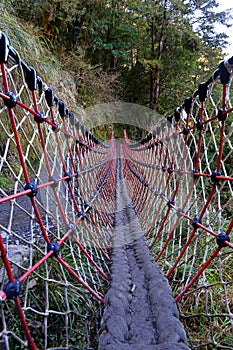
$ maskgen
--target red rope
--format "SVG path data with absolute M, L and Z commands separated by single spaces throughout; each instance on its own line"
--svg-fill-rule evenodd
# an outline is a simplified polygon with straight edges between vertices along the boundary
M 125 131 L 122 147 L 122 157 L 123 171 L 136 214 L 141 219 L 142 227 L 147 229 L 145 235 L 149 242 L 148 246 L 152 253 L 157 250 L 156 262 L 161 258 L 172 239 L 181 219 L 185 219 L 189 224 L 193 224 L 194 219 L 190 217 L 188 205 L 192 192 L 197 182 L 202 179 L 212 180 L 212 186 L 202 207 L 198 208 L 198 218 L 202 220 L 216 192 L 220 181 L 233 181 L 233 177 L 220 174 L 224 150 L 226 124 L 225 120 L 233 108 L 226 109 L 227 84 L 223 84 L 221 114 L 205 119 L 205 102 L 201 100 L 198 117 L 198 121 L 191 126 L 191 110 L 187 112 L 185 120 L 175 121 L 174 133 L 168 128 L 161 126 L 160 131 L 143 142 L 136 144 L 131 144 Z M 61 126 L 57 124 L 57 112 L 53 106 L 49 107 L 50 116 L 42 119 L 55 133 L 55 141 L 59 155 L 63 177 L 53 180 L 52 169 L 48 152 L 46 148 L 45 135 L 46 131 L 39 122 L 40 114 L 35 90 L 31 90 L 31 96 L 33 103 L 33 108 L 29 107 L 19 100 L 15 106 L 29 112 L 29 119 L 32 115 L 37 122 L 39 141 L 42 149 L 48 176 L 48 181 L 37 185 L 37 190 L 51 186 L 58 207 L 59 215 L 66 226 L 65 233 L 60 236 L 57 245 L 61 248 L 68 238 L 71 238 L 90 263 L 105 280 L 110 280 L 108 276 L 78 239 L 75 230 L 83 228 L 89 242 L 93 243 L 101 257 L 109 263 L 111 248 L 99 226 L 99 222 L 110 237 L 114 224 L 116 184 L 116 146 L 112 132 L 107 146 L 93 142 L 84 128 L 78 129 L 72 124 L 70 129 L 65 115 L 61 115 Z M 206 173 L 206 169 L 201 169 L 204 127 L 218 119 L 220 120 L 220 135 L 216 168 L 214 174 Z M 82 277 L 59 255 L 50 250 L 46 253 L 18 279 L 21 284 L 45 262 L 53 256 L 78 282 L 100 302 L 104 302 L 102 295 L 84 281 Z M 28 195 L 45 241 L 47 245 L 51 243 L 40 212 L 36 198 L 32 197 L 33 191 L 28 189 L 0 198 L 0 204 Z M 197 221 L 167 273 L 166 277 L 170 277 L 187 251 L 198 229 L 218 238 L 218 234 L 202 223 Z M 30 184 L 30 178 L 21 143 L 14 107 L 7 107 L 23 174 L 26 184 Z M 196 272 L 190 281 L 174 300 L 178 302 L 192 286 L 206 269 L 219 254 L 221 247 L 218 247 Z M 65 211 L 56 185 L 62 181 L 66 182 L 66 190 L 69 194 L 69 203 L 75 213 L 73 217 L 74 225 L 70 224 L 70 220 Z M 36 349 L 21 306 L 18 295 L 15 302 L 24 331 L 31 349 Z M 189 191 L 182 199 L 182 208 L 178 208 L 175 203 L 182 181 L 182 175 L 190 176 L 191 180 Z M 1 235 L 0 236 L 0 247 L 1 257 L 10 283 L 15 281 L 13 273 Z M 193 165 L 184 170 L 187 153 L 187 149 L 192 142 L 190 131 L 198 131 L 193 161 Z M 9 88 L 6 65 L 1 63 L 2 80 L 5 93 L 0 92 L 0 96 L 8 106 L 11 98 L 6 94 L 10 92 Z M 177 164 L 176 153 L 178 149 L 178 137 L 183 141 L 179 170 Z M 233 227 L 233 217 L 227 226 L 226 234 L 230 233 Z M 156 244 L 162 235 L 166 235 L 164 241 L 158 249 Z M 172 215 L 178 215 L 171 228 L 168 223 Z M 233 245 L 227 239 L 223 242 L 223 246 L 233 249 Z M 8 297 L 4 291 L 0 291 L 0 298 L 4 300 Z M 65 156 L 63 151 L 64 143 L 68 150 Z M 94 208 L 94 214 L 90 210 L 89 204 Z M 179 129 L 180 124 L 184 126 L 183 130 Z M 179 176 L 175 183 L 174 176 Z M 78 198 L 75 190 L 79 192 Z

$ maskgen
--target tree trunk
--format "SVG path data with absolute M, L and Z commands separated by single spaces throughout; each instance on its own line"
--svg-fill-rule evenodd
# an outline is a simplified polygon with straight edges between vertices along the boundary
M 151 29 L 151 59 L 156 58 L 156 64 L 151 68 L 150 77 L 150 108 L 155 109 L 156 109 L 156 105 L 158 101 L 160 93 L 160 75 L 161 71 L 159 62 L 161 61 L 164 47 L 164 39 L 166 26 L 167 8 L 167 0 L 164 0 L 163 9 L 163 14 L 162 18 L 159 22 L 161 23 L 160 30 L 160 34 L 156 28 L 156 16 L 154 16 L 152 21 L 150 25 Z M 155 50 L 156 38 L 157 40 L 157 56 Z
M 150 73 L 150 108 L 153 109 L 155 108 L 155 67 L 151 66 Z M 150 24 L 151 30 L 151 57 L 152 59 L 155 58 L 155 47 L 156 33 L 155 22 L 155 18 L 154 16 Z

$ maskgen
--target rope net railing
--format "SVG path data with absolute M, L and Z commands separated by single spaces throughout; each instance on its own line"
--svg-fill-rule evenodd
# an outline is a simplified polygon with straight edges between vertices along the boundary
M 230 84 L 232 75 L 233 61 L 232 58 L 221 63 L 218 68 L 207 82 L 201 83 L 192 96 L 187 98 L 182 106 L 176 109 L 174 113 L 158 123 L 144 139 L 137 143 L 131 143 L 125 133 L 124 144 L 124 171 L 132 201 L 137 214 L 145 231 L 149 249 L 172 286 L 175 299 L 179 304 L 182 320 L 190 339 L 190 344 L 193 349 L 233 349 L 233 312 L 233 281 L 232 277 L 233 255 L 233 245 L 230 241 L 230 233 L 233 227 L 233 141 L 232 137 L 233 125 Z
M 126 133 L 122 145 L 122 154 L 117 156 L 113 132 L 107 143 L 101 141 L 87 129 L 56 95 L 54 90 L 44 83 L 33 68 L 28 66 L 11 46 L 7 35 L 0 33 L 0 136 L 0 154 L 1 158 L 0 195 L 1 215 L 0 220 L 1 282 L 1 320 L 0 341 L 3 349 L 97 349 L 104 297 L 111 276 L 110 269 L 112 236 L 114 232 L 115 217 L 116 177 L 117 157 L 121 156 L 128 193 L 143 230 L 151 253 L 170 282 L 192 348 L 211 349 L 232 349 L 233 313 L 232 272 L 233 262 L 230 235 L 233 225 L 233 170 L 232 113 L 230 82 L 233 68 L 232 59 L 222 62 L 209 81 L 202 83 L 192 96 L 167 119 L 161 118 L 148 135 L 138 143 L 129 142 Z
M 109 243 L 113 221 L 110 208 L 114 205 L 114 145 L 111 141 L 106 145 L 90 133 L 68 108 L 40 78 L 32 67 L 27 66 L 10 44 L 6 34 L 0 33 L 0 62 L 1 66 L 0 81 L 1 178 L 1 194 L 0 198 L 1 210 L 0 226 L 1 276 L 1 331 L 0 335 L 2 349 L 43 348 L 91 348 L 96 346 L 99 319 L 105 290 L 109 279 L 110 248 Z

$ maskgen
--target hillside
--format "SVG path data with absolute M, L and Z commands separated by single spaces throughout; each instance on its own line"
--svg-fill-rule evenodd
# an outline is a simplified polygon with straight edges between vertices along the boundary
M 73 65 L 71 56 L 65 55 L 56 57 L 51 50 L 51 44 L 38 28 L 28 24 L 15 16 L 4 3 L 0 3 L 1 18 L 0 25 L 0 30 L 7 34 L 11 41 L 11 45 L 17 50 L 21 58 L 29 65 L 33 66 L 36 70 L 38 74 L 47 85 L 54 89 L 61 99 L 63 99 L 70 109 L 79 114 L 81 109 L 87 106 L 102 102 L 114 101 L 115 97 L 115 93 L 111 86 L 114 82 L 115 76 L 106 73 L 97 67 L 93 67 L 87 63 L 83 61 L 81 56 L 75 58 L 75 72 L 71 70 Z M 95 71 L 99 71 L 98 78 Z
M 227 39 L 224 33 L 215 33 L 213 23 L 221 23 L 227 26 L 230 16 L 229 12 L 219 12 L 218 5 L 214 2 L 196 1 L 184 3 L 180 1 L 167 1 L 163 3 L 150 1 L 143 3 L 137 0 L 121 1 L 98 0 L 94 1 L 78 1 L 71 5 L 67 0 L 36 2 L 26 2 L 22 0 L 2 0 L 0 4 L 2 18 L 0 28 L 10 36 L 13 44 L 23 58 L 27 58 L 27 62 L 32 62 L 45 81 L 52 82 L 58 91 L 69 99 L 72 109 L 78 105 L 84 108 L 98 104 L 119 101 L 141 105 L 152 109 L 161 114 L 172 112 L 176 106 L 182 102 L 184 97 L 191 93 L 200 77 L 205 80 L 216 66 L 216 62 L 221 61 L 223 49 Z

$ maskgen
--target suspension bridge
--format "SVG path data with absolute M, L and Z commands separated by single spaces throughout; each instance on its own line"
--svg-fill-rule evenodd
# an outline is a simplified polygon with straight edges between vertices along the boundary
M 54 89 L 43 82 L 36 70 L 23 61 L 5 33 L 0 32 L 0 161 L 1 172 L 0 179 L 0 248 L 1 254 L 0 285 L 0 339 L 1 349 L 93 349 L 106 350 L 233 349 L 233 294 L 232 290 L 233 246 L 229 238 L 233 227 L 233 142 L 232 138 L 233 124 L 230 84 L 233 72 L 233 58 L 220 62 L 207 82 L 201 82 L 191 96 L 186 98 L 182 106 L 178 106 L 171 115 L 156 120 L 144 138 L 138 141 L 130 140 L 125 131 L 122 140 L 115 140 L 113 130 L 107 141 L 99 140 L 69 108 L 68 101 L 61 100 Z

